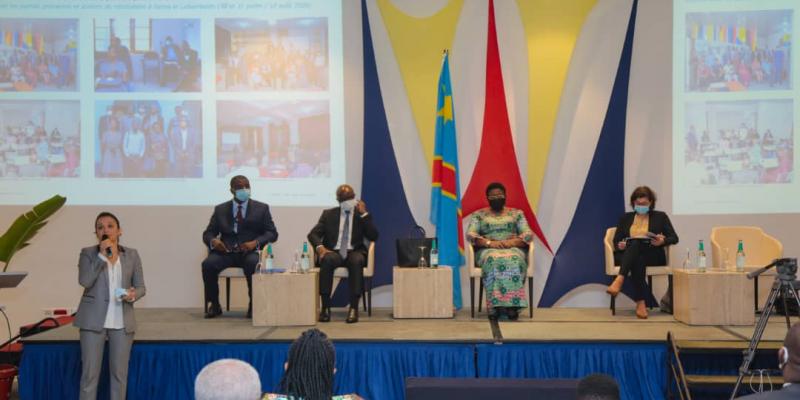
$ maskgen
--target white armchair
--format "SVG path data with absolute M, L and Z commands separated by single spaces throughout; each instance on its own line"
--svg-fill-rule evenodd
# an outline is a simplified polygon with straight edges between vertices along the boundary
M 475 251 L 473 246 L 469 241 L 465 241 L 465 260 L 470 276 L 470 289 L 471 315 L 474 319 L 475 313 L 475 279 L 479 279 L 478 310 L 480 313 L 482 306 L 482 301 L 484 284 L 482 278 L 482 269 L 476 264 L 475 257 Z M 529 317 L 532 318 L 533 314 L 533 282 L 534 260 L 534 244 L 530 242 L 527 252 L 527 270 L 526 274 L 528 285 Z
M 616 277 L 619 273 L 620 267 L 614 264 L 614 245 L 613 241 L 616 231 L 616 227 L 607 228 L 604 239 L 605 259 L 605 273 L 609 276 Z M 668 279 L 668 287 L 672 289 L 672 271 L 669 266 L 670 260 L 670 252 L 671 246 L 666 246 L 665 250 L 666 260 L 666 266 L 646 266 L 646 274 L 649 286 L 652 291 L 652 277 L 666 275 Z M 611 295 L 610 302 L 610 307 L 613 316 L 616 314 L 616 298 Z M 670 292 L 670 299 L 672 295 Z
M 368 312 L 368 316 L 371 316 L 372 307 L 371 299 L 372 283 L 372 279 L 374 275 L 375 267 L 375 242 L 370 242 L 368 249 L 367 260 L 367 264 L 364 270 L 363 276 L 364 280 L 362 287 L 362 298 L 364 310 Z M 334 269 L 334 278 L 332 292 L 335 291 L 341 279 L 347 279 L 349 274 L 347 268 L 341 266 Z M 316 266 L 317 256 L 311 257 L 312 267 L 315 271 L 319 272 L 319 267 Z
M 771 263 L 774 259 L 783 257 L 783 246 L 781 242 L 764 232 L 761 228 L 753 226 L 721 226 L 712 228 L 711 234 L 712 264 L 715 268 L 725 268 L 725 249 L 728 249 L 728 255 L 730 265 L 735 265 L 735 257 L 739 240 L 743 241 L 746 258 L 745 272 L 750 272 Z M 759 276 L 754 278 L 754 309 L 758 311 L 759 299 Z M 769 271 L 768 275 L 775 275 L 774 271 Z

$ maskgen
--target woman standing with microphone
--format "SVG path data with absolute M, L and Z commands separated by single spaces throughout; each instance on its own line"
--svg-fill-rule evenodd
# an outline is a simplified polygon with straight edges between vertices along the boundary
M 145 288 L 141 260 L 136 250 L 119 245 L 119 239 L 122 233 L 118 218 L 109 212 L 101 212 L 95 219 L 95 234 L 99 242 L 98 245 L 82 248 L 79 260 L 79 283 L 84 289 L 75 318 L 74 325 L 80 328 L 80 337 L 82 368 L 80 387 L 80 400 L 95 400 L 97 396 L 97 388 L 102 365 L 105 340 L 109 341 L 110 385 L 110 399 L 125 399 L 129 357 L 136 325 L 132 303 L 145 295 Z

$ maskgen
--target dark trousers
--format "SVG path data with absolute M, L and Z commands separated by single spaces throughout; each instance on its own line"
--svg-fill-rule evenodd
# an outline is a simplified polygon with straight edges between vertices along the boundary
M 352 250 L 347 253 L 347 257 L 343 260 L 340 254 L 336 251 L 332 251 L 326 254 L 320 261 L 319 285 L 320 295 L 323 303 L 323 307 L 330 307 L 330 299 L 333 283 L 333 278 L 334 270 L 338 267 L 346 267 L 348 271 L 348 283 L 350 291 L 350 306 L 354 308 L 358 308 L 358 302 L 363 289 L 363 270 L 366 265 L 366 254 L 361 250 Z
M 252 305 L 252 276 L 259 260 L 258 253 L 254 252 L 244 253 L 221 253 L 213 250 L 202 263 L 202 271 L 204 284 L 205 298 L 205 305 L 207 306 L 209 302 L 215 305 L 219 305 L 219 292 L 218 277 L 220 272 L 225 269 L 231 267 L 239 267 L 243 269 L 248 288 L 248 296 Z
M 648 303 L 655 303 L 650 289 L 647 284 L 646 275 L 646 266 L 651 265 L 662 265 L 663 251 L 662 247 L 654 247 L 648 244 L 637 241 L 630 241 L 625 249 L 621 252 L 615 252 L 615 261 L 620 267 L 619 275 L 626 277 L 630 275 L 633 290 L 631 298 L 635 301 L 648 300 Z

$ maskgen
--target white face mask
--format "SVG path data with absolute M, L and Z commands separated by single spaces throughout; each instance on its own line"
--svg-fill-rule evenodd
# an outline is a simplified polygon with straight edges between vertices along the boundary
M 788 350 L 785 346 L 780 349 L 779 354 L 780 354 L 779 358 L 779 369 L 783 369 L 783 368 L 789 361 L 789 352 Z
M 340 205 L 342 211 L 352 211 L 355 207 L 357 203 L 357 199 L 351 199 L 341 202 Z

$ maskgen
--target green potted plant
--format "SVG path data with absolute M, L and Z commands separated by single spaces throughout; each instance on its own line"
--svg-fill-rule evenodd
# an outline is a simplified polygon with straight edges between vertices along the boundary
M 29 245 L 30 241 L 43 226 L 47 224 L 47 219 L 62 207 L 66 201 L 66 197 L 56 195 L 36 205 L 29 211 L 18 217 L 0 238 L 0 262 L 4 262 L 3 272 L 6 272 L 12 258 L 19 250 Z

